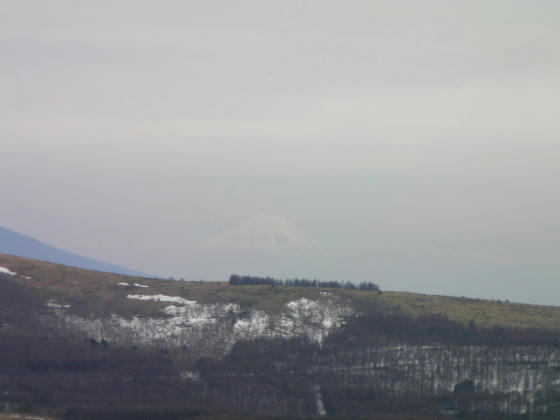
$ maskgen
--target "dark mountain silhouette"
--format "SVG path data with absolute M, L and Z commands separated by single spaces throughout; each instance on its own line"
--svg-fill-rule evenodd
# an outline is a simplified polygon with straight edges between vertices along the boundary
M 57 248 L 35 239 L 0 226 L 0 253 L 52 262 L 87 269 L 128 275 L 141 276 L 147 276 L 149 275 L 130 269 L 116 265 L 99 261 Z

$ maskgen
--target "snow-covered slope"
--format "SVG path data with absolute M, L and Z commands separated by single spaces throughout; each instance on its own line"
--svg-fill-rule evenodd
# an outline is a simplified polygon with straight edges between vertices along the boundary
M 290 249 L 301 250 L 316 248 L 319 244 L 318 242 L 302 230 L 288 221 L 284 216 L 271 214 L 273 215 L 260 215 L 245 221 L 229 229 L 202 243 L 203 249 L 227 248 L 240 249 L 273 250 L 286 250 Z
M 69 311 L 70 305 L 56 304 L 51 302 L 47 305 L 58 320 L 59 326 L 81 333 L 86 338 L 93 338 L 99 341 L 104 340 L 118 344 L 156 345 L 170 347 L 185 347 L 195 351 L 203 349 L 205 353 L 212 353 L 218 355 L 227 353 L 236 342 L 243 339 L 252 339 L 260 337 L 279 337 L 284 338 L 303 337 L 320 344 L 329 333 L 343 325 L 346 318 L 354 313 L 349 304 L 337 296 L 324 292 L 317 300 L 303 298 L 286 303 L 280 313 L 270 313 L 260 310 L 242 310 L 239 304 L 231 303 L 202 304 L 176 296 L 127 294 L 127 298 L 134 300 L 172 303 L 161 310 L 161 317 L 147 317 L 135 316 L 128 318 L 115 314 L 105 317 L 94 315 L 87 317 L 74 315 Z

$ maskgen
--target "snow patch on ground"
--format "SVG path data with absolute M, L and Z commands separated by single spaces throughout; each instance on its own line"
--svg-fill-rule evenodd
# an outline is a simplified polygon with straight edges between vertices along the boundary
M 317 414 L 320 416 L 326 416 L 327 413 L 325 408 L 324 405 L 321 392 L 320 385 L 316 384 L 315 387 L 315 391 L 317 410 Z
M 66 308 L 70 308 L 72 306 L 68 304 L 60 304 L 49 302 L 46 305 L 49 307 L 60 309 Z
M 121 287 L 130 287 L 147 288 L 151 288 L 149 287 L 151 286 L 142 284 L 136 283 L 130 284 L 126 282 L 118 282 L 117 285 Z
M 191 301 L 184 299 L 180 297 L 169 296 L 160 294 L 156 295 L 136 295 L 130 294 L 125 297 L 130 299 L 134 299 L 147 301 L 166 302 L 174 302 L 179 304 L 188 305 L 196 304 L 196 301 Z
M 52 307 L 58 309 L 57 314 L 63 318 L 63 323 L 69 328 L 83 332 L 87 337 L 119 344 L 133 344 L 173 346 L 183 346 L 206 353 L 223 354 L 228 353 L 236 341 L 261 337 L 277 337 L 290 338 L 300 336 L 319 343 L 334 329 L 343 325 L 345 318 L 353 313 L 352 309 L 337 296 L 320 296 L 319 300 L 301 299 L 287 303 L 281 312 L 273 314 L 257 310 L 242 310 L 237 303 L 221 303 L 203 304 L 177 296 L 128 294 L 126 298 L 146 301 L 174 303 L 163 308 L 161 317 L 143 317 L 135 316 L 127 318 L 114 314 L 108 317 L 81 317 L 60 311 L 65 307 L 52 301 Z
M 265 336 L 289 338 L 299 336 L 304 336 L 313 341 L 320 343 L 326 338 L 333 328 L 340 327 L 344 322 L 344 318 L 352 314 L 352 309 L 348 306 L 342 305 L 335 299 L 311 300 L 303 298 L 298 300 L 287 303 L 283 311 L 278 315 L 272 316 L 262 311 L 251 311 L 249 316 L 238 319 L 234 325 L 235 336 L 241 339 L 254 338 L 260 336 Z
M 221 312 L 227 312 L 228 308 L 224 307 L 220 307 L 220 305 L 202 305 L 198 304 L 194 301 L 189 301 L 189 305 L 181 306 L 170 305 L 163 309 L 165 313 L 172 316 L 178 320 L 176 322 L 190 324 L 214 324 L 220 316 L 224 316 Z
M 13 272 L 9 270 L 10 269 L 4 267 L 0 267 L 0 273 L 7 274 L 13 276 L 17 274 L 16 272 Z
M 271 317 L 263 311 L 258 311 L 250 311 L 249 314 L 238 318 L 233 326 L 233 334 L 238 340 L 243 339 L 248 339 L 265 335 L 271 328 Z
M 67 309 L 71 307 L 71 305 L 67 304 L 62 304 L 55 301 L 57 300 L 50 299 L 45 305 L 56 310 L 60 310 Z
M 196 382 L 200 380 L 200 375 L 198 372 L 194 371 L 184 371 L 180 373 L 180 376 L 182 380 Z
M 345 318 L 354 313 L 349 305 L 341 304 L 339 300 L 332 297 L 319 300 L 311 300 L 304 298 L 287 303 L 281 321 L 284 328 L 284 336 L 289 336 L 295 332 L 298 335 L 305 335 L 310 339 L 319 343 L 323 341 L 333 328 L 337 328 L 343 325 Z

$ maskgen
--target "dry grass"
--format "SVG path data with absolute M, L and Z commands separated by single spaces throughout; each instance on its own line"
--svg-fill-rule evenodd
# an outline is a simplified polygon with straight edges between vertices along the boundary
M 450 319 L 466 323 L 472 320 L 480 326 L 495 326 L 529 328 L 540 328 L 560 330 L 560 307 L 553 306 L 535 305 L 452 297 L 401 292 L 384 292 L 383 300 L 403 313 L 412 316 L 438 314 L 446 316 Z
M 252 308 L 274 312 L 281 310 L 285 303 L 305 297 L 312 299 L 317 297 L 320 290 L 311 288 L 272 286 L 229 286 L 224 282 L 188 282 L 134 277 L 80 269 L 46 262 L 0 254 L 0 265 L 18 273 L 16 280 L 33 290 L 45 303 L 51 298 L 61 303 L 71 303 L 73 312 L 84 314 L 113 312 L 123 315 L 161 316 L 161 309 L 165 304 L 127 299 L 126 294 L 162 294 L 181 297 L 203 303 L 228 302 L 238 303 L 244 308 Z M 359 311 L 376 308 L 416 317 L 422 315 L 442 315 L 465 324 L 472 320 L 480 326 L 500 326 L 560 330 L 560 307 L 511 303 L 400 292 L 386 292 L 379 294 L 375 292 L 339 289 L 327 290 L 346 299 Z M 149 285 L 149 289 L 119 287 L 118 282 L 137 283 Z M 22 276 L 32 277 L 27 279 Z

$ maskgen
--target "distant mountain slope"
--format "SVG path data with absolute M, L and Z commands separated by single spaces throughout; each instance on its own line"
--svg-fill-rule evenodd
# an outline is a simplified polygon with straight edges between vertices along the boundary
M 35 239 L 2 227 L 0 227 L 0 253 L 1 253 L 47 261 L 81 268 L 114 273 L 139 276 L 148 276 L 140 272 L 116 265 L 99 261 L 51 246 Z

